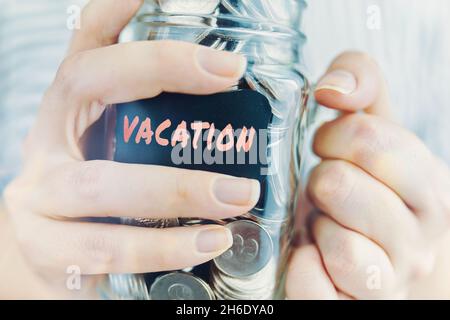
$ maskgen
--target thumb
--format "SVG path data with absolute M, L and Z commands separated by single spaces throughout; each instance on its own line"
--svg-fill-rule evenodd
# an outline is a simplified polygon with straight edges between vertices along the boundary
M 315 97 L 318 103 L 324 106 L 346 112 L 355 112 L 363 110 L 369 113 L 381 116 L 387 118 L 392 118 L 392 113 L 388 89 L 381 70 L 376 62 L 366 54 L 357 52 L 346 52 L 337 57 L 332 63 L 324 76 L 319 80 L 315 93 Z

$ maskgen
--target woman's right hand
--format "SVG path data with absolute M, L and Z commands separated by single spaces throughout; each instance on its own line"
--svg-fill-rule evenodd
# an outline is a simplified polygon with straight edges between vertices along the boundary
M 52 285 L 64 290 L 68 266 L 78 266 L 85 277 L 113 273 L 140 273 L 179 269 L 203 263 L 221 254 L 232 245 L 232 237 L 228 230 L 219 226 L 207 226 L 166 229 L 149 229 L 118 225 L 84 222 L 86 217 L 144 217 L 151 218 L 196 217 L 219 219 L 240 215 L 253 208 L 259 197 L 259 185 L 257 181 L 230 177 L 217 174 L 146 165 L 124 164 L 105 161 L 84 161 L 78 143 L 85 130 L 100 117 L 107 105 L 154 97 L 164 91 L 191 94 L 210 94 L 225 90 L 236 83 L 245 70 L 246 62 L 243 57 L 186 43 L 169 41 L 151 41 L 116 44 L 117 36 L 142 4 L 142 0 L 93 0 L 83 11 L 81 28 L 74 36 L 69 53 L 59 70 L 55 80 L 44 97 L 36 123 L 30 133 L 25 146 L 25 162 L 23 172 L 6 190 L 5 199 L 18 242 L 29 264 Z

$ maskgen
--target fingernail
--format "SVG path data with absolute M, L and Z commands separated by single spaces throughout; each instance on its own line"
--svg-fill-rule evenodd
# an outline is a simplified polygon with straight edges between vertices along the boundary
M 215 183 L 213 190 L 217 200 L 225 204 L 230 205 L 243 206 L 252 204 L 256 204 L 259 199 L 260 191 L 260 186 L 258 181 L 254 180 L 239 178 L 219 178 Z
M 321 79 L 317 85 L 316 91 L 322 90 L 326 89 L 336 91 L 342 94 L 347 95 L 352 93 L 356 90 L 357 86 L 357 81 L 354 75 L 348 71 L 342 70 L 334 70 L 327 74 Z
M 226 228 L 222 227 L 216 227 L 204 230 L 199 233 L 196 240 L 196 245 L 199 252 L 204 253 L 210 253 L 224 251 L 228 249 L 232 246 L 233 242 L 233 238 L 230 230 Z
M 241 55 L 229 52 L 216 50 L 204 47 L 200 47 L 197 53 L 197 59 L 199 64 L 205 71 L 209 73 L 220 77 L 233 78 L 240 78 L 244 73 L 247 67 L 247 61 L 245 57 Z

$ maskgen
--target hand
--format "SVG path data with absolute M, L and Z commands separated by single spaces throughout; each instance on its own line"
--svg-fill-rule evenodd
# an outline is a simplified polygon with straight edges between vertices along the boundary
M 123 164 L 104 161 L 84 161 L 78 143 L 85 130 L 99 118 L 107 105 L 154 97 L 163 91 L 193 94 L 210 94 L 225 90 L 237 82 L 245 70 L 246 60 L 241 56 L 186 43 L 167 41 L 148 41 L 123 44 L 115 44 L 119 33 L 137 11 L 143 1 L 122 1 L 98 0 L 90 2 L 83 12 L 82 29 L 75 34 L 67 57 L 61 66 L 54 82 L 46 94 L 36 123 L 27 139 L 25 165 L 22 174 L 6 189 L 5 196 L 14 229 L 24 255 L 37 272 L 58 289 L 65 290 L 66 269 L 71 265 L 79 266 L 82 274 L 92 276 L 109 273 L 139 273 L 181 269 L 206 262 L 227 250 L 232 244 L 231 234 L 225 227 L 209 226 L 155 230 L 119 225 L 82 222 L 85 217 L 134 217 L 165 218 L 198 216 L 211 219 L 221 219 L 244 214 L 254 207 L 259 197 L 259 182 L 251 180 L 235 178 L 217 174 L 154 166 Z
M 406 298 L 411 284 L 433 271 L 435 257 L 434 244 L 449 229 L 450 215 L 450 175 L 448 167 L 435 157 L 417 137 L 392 121 L 390 102 L 386 85 L 375 62 L 362 53 L 346 53 L 336 59 L 318 85 L 315 95 L 319 104 L 342 111 L 339 118 L 322 126 L 315 135 L 314 151 L 323 160 L 312 173 L 307 188 L 309 197 L 320 213 L 312 218 L 310 231 L 313 243 L 298 247 L 291 259 L 287 285 L 287 294 L 290 299 L 375 299 Z

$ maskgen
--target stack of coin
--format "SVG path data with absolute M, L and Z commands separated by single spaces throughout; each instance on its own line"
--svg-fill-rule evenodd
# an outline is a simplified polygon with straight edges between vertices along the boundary
M 153 300 L 215 300 L 215 296 L 209 285 L 206 282 L 190 273 L 184 272 L 172 272 L 158 277 L 153 283 L 150 289 L 150 299 Z
M 273 296 L 273 292 L 276 285 L 276 260 L 274 254 L 274 247 L 273 240 L 269 233 L 260 225 L 252 220 L 241 219 L 230 223 L 226 226 L 231 232 L 233 236 L 233 246 L 222 255 L 215 259 L 211 271 L 211 285 L 216 295 L 219 299 L 244 300 L 258 300 L 269 299 Z
M 211 270 L 211 286 L 213 289 L 217 298 L 221 300 L 268 300 L 273 299 L 277 283 L 276 274 L 276 265 L 275 260 L 271 260 L 268 266 L 256 274 L 248 277 L 238 277 L 230 276 L 219 270 L 216 265 L 212 265 Z
M 111 290 L 118 299 L 125 300 L 149 300 L 150 296 L 149 295 L 147 286 L 144 278 L 142 275 L 126 274 L 110 274 L 109 277 L 109 284 Z
M 119 299 L 130 300 L 149 300 L 149 294 L 145 279 L 143 275 L 133 274 L 112 274 L 108 276 L 111 290 Z M 121 218 L 121 224 L 137 227 L 154 228 L 167 228 L 179 226 L 179 220 L 175 218 L 173 219 L 162 219 L 140 218 Z

